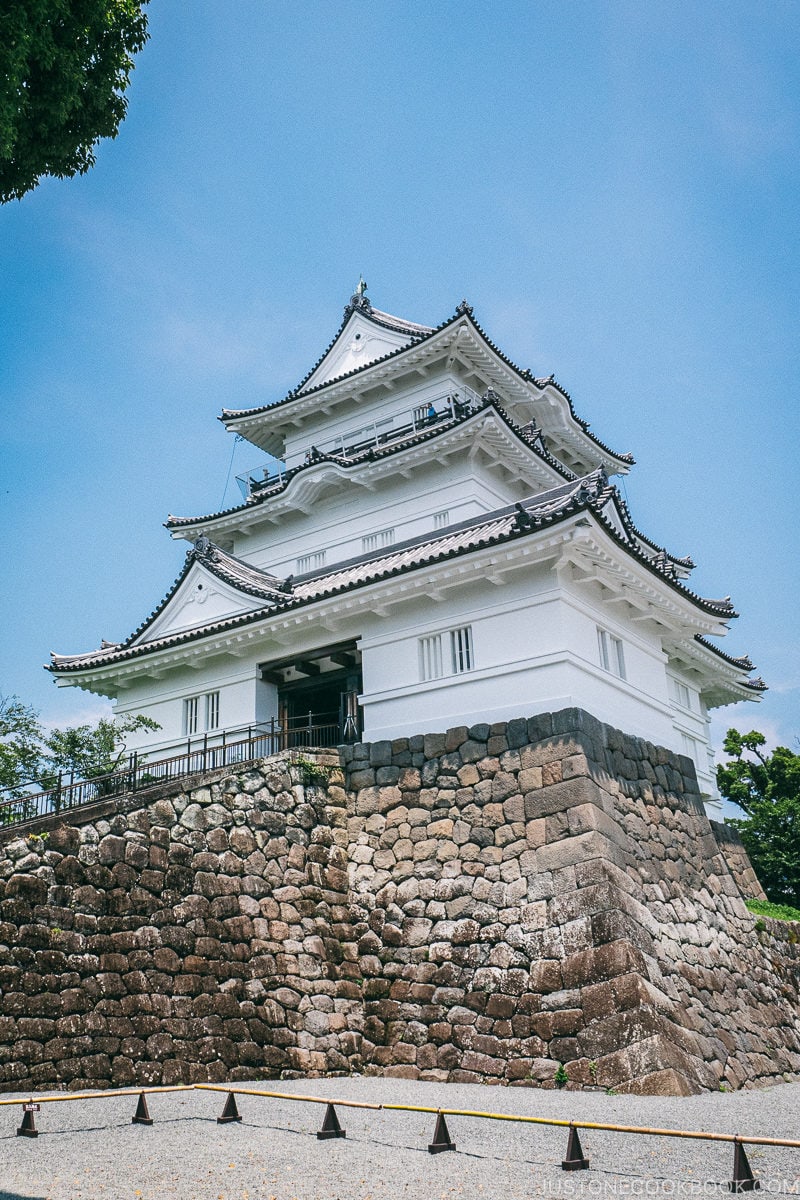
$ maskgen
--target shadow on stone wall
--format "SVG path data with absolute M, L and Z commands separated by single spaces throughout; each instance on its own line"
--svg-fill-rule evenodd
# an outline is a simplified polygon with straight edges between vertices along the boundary
M 767 920 L 758 933 L 737 881 L 751 894 L 754 878 L 745 854 L 704 816 L 691 761 L 602 725 L 580 709 L 532 718 L 314 754 L 329 777 L 323 782 L 290 756 L 120 800 L 101 815 L 87 811 L 32 837 L 10 840 L 0 854 L 0 1087 L 144 1085 L 359 1071 L 416 1078 L 552 1086 L 558 1063 L 565 1064 L 570 1085 L 673 1094 L 775 1081 L 799 1071 L 797 927 Z

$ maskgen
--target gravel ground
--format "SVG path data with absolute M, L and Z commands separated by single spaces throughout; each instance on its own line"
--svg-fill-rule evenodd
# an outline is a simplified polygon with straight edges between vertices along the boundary
M 190 1091 L 149 1096 L 152 1127 L 131 1124 L 135 1096 L 42 1105 L 35 1117 L 38 1139 L 16 1137 L 22 1108 L 0 1107 L 0 1200 L 93 1200 L 100 1197 L 122 1200 L 440 1200 L 465 1197 L 481 1200 L 519 1200 L 529 1196 L 676 1195 L 723 1195 L 732 1176 L 733 1147 L 729 1144 L 586 1131 L 580 1135 L 590 1171 L 562 1172 L 567 1130 L 461 1117 L 447 1118 L 457 1153 L 428 1154 L 436 1117 L 428 1114 L 341 1108 L 337 1111 L 347 1140 L 316 1140 L 325 1109 L 311 1103 L 239 1096 L 240 1123 L 217 1125 L 225 1099 L 222 1093 Z M 769 1089 L 683 1098 L 637 1097 L 356 1077 L 243 1085 L 350 1100 L 484 1110 L 536 1116 L 793 1138 L 800 1137 L 800 1084 L 783 1084 Z M 765 1193 L 800 1194 L 800 1149 L 748 1147 L 749 1162 Z

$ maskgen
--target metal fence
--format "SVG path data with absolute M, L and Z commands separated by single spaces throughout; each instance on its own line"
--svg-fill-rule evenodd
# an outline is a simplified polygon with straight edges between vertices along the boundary
M 118 796 L 187 776 L 227 767 L 241 767 L 262 758 L 290 750 L 331 747 L 342 742 L 340 725 L 336 722 L 317 724 L 310 713 L 308 721 L 302 723 L 295 721 L 289 729 L 275 721 L 187 740 L 186 749 L 170 757 L 151 761 L 146 756 L 133 753 L 126 766 L 108 774 L 78 781 L 62 772 L 54 788 L 15 796 L 0 802 L 0 829 L 81 807 L 110 797 Z

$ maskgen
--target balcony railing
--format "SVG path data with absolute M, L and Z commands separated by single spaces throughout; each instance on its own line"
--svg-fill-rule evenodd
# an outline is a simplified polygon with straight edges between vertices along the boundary
M 290 750 L 336 746 L 346 739 L 350 731 L 343 731 L 337 720 L 323 723 L 310 712 L 307 718 L 295 719 L 285 728 L 275 721 L 187 740 L 185 751 L 153 762 L 134 752 L 125 767 L 105 775 L 77 781 L 68 776 L 60 776 L 57 786 L 47 790 L 19 795 L 0 802 L 0 829 L 48 816 L 56 815 L 97 802 L 189 776 L 227 767 L 240 768 L 260 759 Z
M 471 389 L 463 387 L 455 391 L 448 391 L 414 407 L 369 423 L 360 428 L 322 440 L 289 454 L 285 461 L 270 456 L 257 467 L 235 477 L 245 500 L 284 479 L 287 475 L 313 460 L 315 453 L 350 458 L 370 447 L 378 447 L 453 419 L 480 404 L 480 397 Z

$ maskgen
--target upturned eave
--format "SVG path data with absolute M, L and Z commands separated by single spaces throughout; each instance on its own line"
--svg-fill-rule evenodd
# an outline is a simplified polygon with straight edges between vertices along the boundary
M 368 475 L 370 484 L 400 470 L 411 469 L 443 454 L 451 444 L 458 444 L 491 421 L 496 427 L 495 438 L 503 441 L 509 457 L 516 465 L 522 481 L 543 488 L 577 478 L 541 446 L 541 438 L 522 431 L 493 397 L 474 411 L 413 435 L 363 452 L 349 460 L 333 455 L 319 455 L 311 462 L 300 465 L 271 487 L 231 509 L 194 518 L 169 517 L 165 524 L 172 536 L 191 539 L 203 532 L 216 536 L 244 530 L 265 522 L 270 522 L 313 501 L 315 493 L 324 484 L 357 482 L 362 475 Z
M 318 385 L 295 390 L 272 404 L 244 410 L 223 410 L 220 419 L 226 427 L 267 452 L 280 456 L 283 442 L 282 430 L 288 425 L 301 426 L 308 417 L 356 400 L 379 385 L 399 386 L 402 376 L 428 366 L 446 353 L 452 362 L 458 360 L 486 386 L 499 390 L 516 419 L 523 423 L 535 415 L 557 452 L 559 446 L 568 447 L 590 470 L 600 465 L 610 474 L 626 474 L 634 461 L 632 455 L 614 451 L 589 431 L 589 424 L 576 414 L 570 396 L 552 377 L 544 381 L 517 366 L 495 345 L 474 318 L 471 308 L 463 302 L 452 317 L 434 329 L 386 355 L 348 373 Z
M 598 579 L 580 578 L 573 582 L 627 587 L 634 607 L 642 606 L 642 619 L 651 620 L 658 609 L 667 630 L 679 622 L 685 634 L 724 632 L 726 621 L 735 615 L 729 600 L 716 601 L 700 598 L 628 540 L 603 513 L 614 493 L 602 472 L 561 486 L 529 500 L 461 523 L 437 535 L 414 539 L 385 551 L 359 557 L 273 588 L 269 583 L 270 605 L 167 637 L 160 642 L 141 642 L 139 631 L 117 647 L 83 656 L 54 656 L 49 669 L 62 680 L 69 675 L 82 686 L 92 687 L 92 680 L 115 673 L 119 664 L 145 656 L 173 655 L 184 644 L 203 642 L 205 654 L 214 652 L 212 642 L 233 638 L 248 640 L 254 635 L 246 627 L 290 619 L 298 611 L 313 613 L 319 605 L 340 615 L 363 605 L 365 595 L 372 612 L 380 610 L 375 598 L 400 585 L 406 590 L 425 585 L 428 576 L 446 570 L 467 578 L 484 568 L 487 557 L 507 563 L 499 573 L 524 567 L 554 538 L 564 543 L 558 565 L 582 564 L 598 574 Z M 237 573 L 236 560 L 214 548 L 229 571 Z

